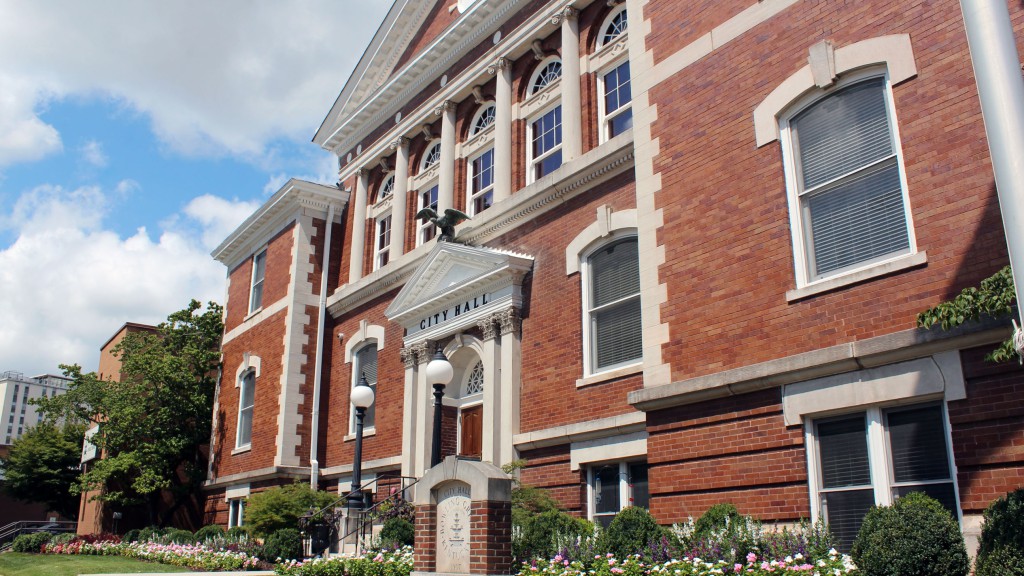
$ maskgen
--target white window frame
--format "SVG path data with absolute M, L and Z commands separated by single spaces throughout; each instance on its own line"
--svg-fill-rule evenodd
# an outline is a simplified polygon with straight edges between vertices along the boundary
M 384 175 L 380 185 L 377 190 L 375 198 L 375 202 L 378 203 L 391 197 L 393 194 L 395 183 L 395 172 L 391 171 Z
M 589 259 L 597 252 L 613 243 L 630 238 L 638 238 L 637 229 L 625 229 L 615 231 L 589 247 L 580 254 L 579 268 L 581 281 L 582 303 L 582 331 L 584 374 L 584 378 L 611 372 L 617 372 L 635 366 L 641 365 L 643 361 L 642 346 L 641 356 L 636 359 L 596 369 L 596 356 L 594 349 L 593 320 L 592 315 L 594 311 L 590 305 L 592 276 Z M 628 299 L 641 299 L 642 290 L 635 295 L 605 305 L 605 307 L 622 303 Z
M 251 314 L 263 308 L 263 300 L 264 296 L 263 289 L 265 282 L 268 247 L 265 246 L 255 253 L 252 258 L 252 265 L 250 286 L 249 313 Z M 258 262 L 261 257 L 263 266 L 262 275 L 257 279 Z M 259 289 L 259 302 L 256 301 L 255 296 L 257 288 Z
M 556 62 L 562 65 L 560 56 L 549 56 L 540 62 L 540 64 L 535 68 L 531 78 L 527 94 L 527 98 L 541 92 L 549 86 L 553 85 L 561 79 L 565 68 L 560 68 L 558 78 L 549 80 L 541 86 L 540 83 L 543 78 L 542 73 L 550 65 Z
M 546 115 L 561 107 L 561 102 L 559 101 L 552 105 L 544 109 L 527 120 L 527 140 L 526 144 L 527 164 L 527 184 L 531 183 L 537 180 L 536 171 L 535 169 L 537 165 L 550 156 L 562 150 L 564 142 L 564 131 L 562 137 L 555 146 L 534 158 L 534 124 Z M 564 125 L 560 120 L 560 125 L 564 130 Z M 564 118 L 564 109 L 562 112 Z
M 470 123 L 470 130 L 469 139 L 471 139 L 475 136 L 484 132 L 490 127 L 493 126 L 496 120 L 496 103 L 493 101 L 487 101 L 480 104 Z M 477 126 L 478 123 L 489 109 L 494 109 L 494 114 L 491 120 L 487 125 L 480 127 Z
M 380 352 L 382 347 L 376 339 L 369 338 L 360 342 L 359 346 L 351 349 L 352 377 L 351 385 L 353 390 L 359 383 L 361 368 L 358 362 L 358 354 L 364 349 L 371 346 L 376 347 L 378 366 L 378 377 L 376 382 L 369 383 L 375 394 L 374 405 L 376 407 L 380 368 Z M 356 432 L 355 409 L 350 402 L 349 419 L 349 435 L 354 437 Z M 374 410 L 374 422 L 367 426 L 364 418 L 364 428 L 363 432 L 364 436 L 375 434 L 376 428 L 376 410 Z
M 628 34 L 628 14 L 626 20 L 627 24 L 626 29 L 622 31 L 618 34 L 611 38 L 606 39 L 607 31 L 616 17 L 620 14 L 626 12 L 627 7 L 626 3 L 622 3 L 611 11 L 609 13 L 602 22 L 598 35 L 597 42 L 597 47 L 599 48 L 615 42 Z
M 434 139 L 427 142 L 422 158 L 420 160 L 420 167 L 418 173 L 423 173 L 438 165 L 441 160 L 441 143 L 440 139 Z M 432 162 L 427 162 L 431 157 L 431 151 L 437 147 L 438 153 L 437 159 Z
M 587 519 L 592 522 L 598 522 L 596 511 L 597 505 L 596 499 L 598 491 L 596 486 L 597 472 L 605 467 L 618 466 L 619 494 L 619 503 L 617 512 L 633 504 L 634 496 L 629 474 L 629 466 L 637 464 L 647 465 L 649 474 L 650 465 L 645 459 L 633 459 L 615 462 L 594 463 L 586 466 L 587 504 Z M 601 513 L 601 515 L 609 515 L 609 513 Z
M 602 143 L 612 138 L 610 125 L 611 121 L 627 112 L 632 113 L 632 99 L 627 103 L 610 112 L 606 111 L 606 76 L 616 70 L 622 65 L 628 63 L 628 59 L 620 59 L 608 66 L 601 69 L 597 74 L 598 82 L 598 91 L 597 95 L 600 124 L 599 136 Z M 632 82 L 632 68 L 630 71 L 630 85 Z M 631 90 L 632 97 L 632 86 L 630 86 Z
M 238 409 L 236 419 L 236 439 L 235 450 L 251 449 L 252 432 L 254 420 L 255 392 L 257 376 L 257 371 L 254 369 L 248 369 L 241 374 L 238 381 Z M 251 376 L 252 395 L 252 404 L 243 407 L 242 401 L 244 394 L 247 381 Z M 242 443 L 242 423 L 243 413 L 247 411 L 249 415 L 248 426 L 248 430 L 249 442 Z
M 374 238 L 374 252 L 373 269 L 377 270 L 385 266 L 390 260 L 390 250 L 393 239 L 393 225 L 391 212 L 388 212 L 376 219 Z M 387 228 L 388 242 L 383 246 L 380 245 L 381 236 L 385 225 Z
M 874 270 L 878 273 L 885 273 L 885 264 L 918 254 L 902 148 L 897 117 L 892 94 L 892 83 L 887 70 L 876 68 L 849 73 L 827 90 L 815 89 L 796 101 L 779 119 L 779 127 L 790 217 L 791 234 L 797 290 L 821 284 L 833 283 L 838 279 L 847 277 L 860 278 Z M 809 254 L 807 217 L 803 206 L 797 170 L 797 164 L 789 121 L 801 112 L 839 90 L 874 78 L 884 78 L 883 92 L 901 188 L 905 222 L 907 228 L 908 248 L 904 251 L 868 260 L 816 277 L 812 277 Z
M 823 491 L 820 464 L 820 446 L 817 434 L 817 423 L 865 413 L 870 478 L 876 506 L 890 506 L 895 501 L 892 493 L 895 485 L 890 450 L 889 430 L 885 418 L 885 413 L 892 410 L 922 408 L 937 406 L 941 409 L 943 430 L 950 480 L 914 482 L 913 485 L 952 483 L 956 503 L 957 521 L 962 527 L 963 515 L 951 435 L 951 426 L 946 402 L 939 399 L 931 400 L 915 398 L 897 402 L 861 407 L 851 410 L 815 415 L 805 415 L 803 420 L 808 474 L 808 483 L 812 522 L 822 518 L 821 495 Z
M 244 520 L 244 511 L 246 502 L 246 498 L 228 499 L 228 529 L 243 526 Z
M 476 216 L 478 213 L 475 208 L 475 203 L 476 199 L 491 194 L 491 202 L 493 205 L 494 175 L 494 148 L 492 147 L 470 157 L 467 162 L 466 205 L 467 209 L 466 212 L 471 216 Z M 473 182 L 475 174 L 474 169 L 474 163 L 488 153 L 491 153 L 491 184 L 476 192 L 473 189 Z
M 435 225 L 429 221 L 421 219 L 416 219 L 416 246 L 422 245 L 437 237 L 438 232 Z M 416 191 L 417 197 L 417 207 L 416 214 L 426 206 L 423 201 L 424 193 L 429 191 L 434 188 L 438 188 L 438 203 L 439 201 L 439 181 L 435 179 L 423 185 Z M 425 238 L 426 230 L 432 230 L 431 238 Z

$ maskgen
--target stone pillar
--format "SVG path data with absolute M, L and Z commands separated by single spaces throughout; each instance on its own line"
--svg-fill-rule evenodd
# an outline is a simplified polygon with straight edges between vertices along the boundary
M 401 472 L 403 476 L 415 476 L 416 455 L 419 447 L 415 439 L 415 433 L 418 422 L 421 417 L 421 411 L 417 406 L 417 356 L 414 348 L 404 347 L 399 350 L 405 369 L 404 407 L 403 414 Z
M 566 7 L 559 14 L 561 21 L 561 34 L 562 46 L 561 50 L 562 66 L 561 91 L 562 107 L 562 123 L 563 137 L 562 150 L 563 162 L 571 161 L 582 154 L 582 112 L 581 99 L 579 35 L 577 18 L 578 12 L 575 8 Z
M 353 283 L 359 280 L 362 276 L 364 261 L 365 233 L 367 204 L 367 196 L 368 170 L 360 169 L 357 173 L 357 181 L 353 214 L 353 224 L 351 241 L 349 283 Z
M 499 58 L 493 67 L 496 78 L 495 115 L 494 174 L 493 202 L 497 203 L 510 196 L 512 191 L 512 91 L 511 62 L 504 58 Z
M 499 464 L 505 462 L 498 459 L 500 455 L 499 444 L 503 438 L 504 430 L 498 422 L 503 410 L 501 402 L 501 350 L 497 338 L 497 319 L 495 314 L 478 321 L 477 325 L 481 330 L 483 337 L 483 346 L 482 361 L 484 369 L 484 383 L 482 412 L 482 421 L 486 423 L 492 423 L 496 425 L 483 425 L 482 430 L 482 449 L 481 460 Z
M 430 466 L 431 447 L 432 441 L 433 390 L 426 382 L 425 364 L 429 362 L 430 356 L 427 343 L 421 342 L 410 346 L 415 352 L 417 367 L 415 371 L 415 400 L 414 405 L 416 412 L 414 425 L 415 429 L 413 440 L 414 446 L 414 471 L 412 476 L 421 476 Z
M 499 417 L 496 421 L 500 430 L 508 436 L 499 440 L 495 462 L 505 463 L 515 461 L 518 457 L 512 439 L 514 435 L 519 433 L 520 411 L 521 367 L 521 321 L 518 308 L 510 308 L 497 314 L 497 318 L 500 336 L 500 371 L 501 381 L 500 390 L 501 396 Z
M 392 226 L 390 252 L 390 261 L 404 254 L 406 227 L 407 198 L 409 181 L 409 139 L 405 137 L 400 137 L 390 146 L 396 150 L 395 176 L 392 206 Z
M 438 213 L 443 215 L 445 209 L 454 207 L 455 135 L 456 128 L 455 123 L 455 103 L 448 101 L 444 101 L 439 108 L 435 109 L 435 113 L 442 116 L 442 123 L 440 157 L 438 200 Z

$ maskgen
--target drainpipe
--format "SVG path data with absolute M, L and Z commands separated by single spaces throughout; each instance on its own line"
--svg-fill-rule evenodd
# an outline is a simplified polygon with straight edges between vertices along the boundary
M 1024 79 L 1021 74 L 1021 66 L 1007 6 L 1005 0 L 961 0 L 961 4 L 990 152 L 1011 267 L 1014 279 L 1019 320 L 1024 327 L 1024 225 Z M 1015 331 L 1018 353 L 1021 349 L 1019 332 Z
M 310 464 L 311 468 L 310 485 L 313 490 L 318 490 L 319 466 L 317 458 L 321 383 L 322 375 L 324 331 L 326 310 L 328 274 L 329 269 L 331 237 L 333 225 L 334 205 L 329 205 L 325 227 L 324 254 L 322 263 L 318 315 L 318 325 L 316 343 L 316 355 L 314 377 L 313 402 L 310 447 Z

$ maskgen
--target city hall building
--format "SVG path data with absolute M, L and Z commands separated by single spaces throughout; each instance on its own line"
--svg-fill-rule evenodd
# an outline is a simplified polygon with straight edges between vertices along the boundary
M 397 0 L 312 140 L 339 158 L 337 187 L 291 180 L 213 252 L 228 269 L 222 376 L 216 401 L 206 508 L 210 522 L 244 525 L 246 496 L 296 480 L 345 494 L 352 484 L 356 426 L 349 394 L 363 376 L 375 392 L 362 443 L 363 483 L 385 498 L 389 478 L 422 476 L 430 466 L 435 402 L 424 368 L 437 349 L 451 362 L 455 375 L 444 390 L 441 452 L 503 464 L 523 458 L 522 481 L 548 490 L 569 512 L 605 524 L 625 505 L 645 506 L 666 525 L 725 501 L 770 523 L 824 517 L 847 546 L 868 507 L 923 489 L 955 514 L 969 538 L 978 533 L 981 511 L 995 498 L 1024 484 L 1024 371 L 1015 363 L 985 363 L 984 354 L 1009 335 L 1009 319 L 948 331 L 916 329 L 915 315 L 994 273 L 1008 261 L 987 143 L 958 1 L 849 3 L 802 0 L 645 1 Z M 472 217 L 455 228 L 455 241 L 442 241 L 436 225 L 414 216 L 423 208 L 460 210 Z M 1024 9 L 1012 3 L 1018 34 L 1024 26 Z

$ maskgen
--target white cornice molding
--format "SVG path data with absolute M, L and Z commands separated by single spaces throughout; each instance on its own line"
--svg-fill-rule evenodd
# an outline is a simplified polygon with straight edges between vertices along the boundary
M 588 189 L 632 168 L 633 164 L 633 132 L 629 130 L 578 158 L 565 164 L 551 174 L 527 186 L 506 199 L 496 203 L 469 222 L 477 225 L 473 227 L 466 226 L 457 237 L 458 241 L 474 245 L 481 245 L 510 231 L 524 222 L 547 212 Z M 332 316 L 336 318 L 355 308 L 403 285 L 433 248 L 433 243 L 421 245 L 354 283 L 343 285 L 328 298 L 327 307 Z
M 300 180 L 292 178 L 226 238 L 211 254 L 213 258 L 231 268 L 241 259 L 247 256 L 272 234 L 292 220 L 300 209 L 308 209 L 326 214 L 329 207 L 333 205 L 336 211 L 336 219 L 340 220 L 341 214 L 350 196 L 349 192 L 340 190 L 336 187 Z

